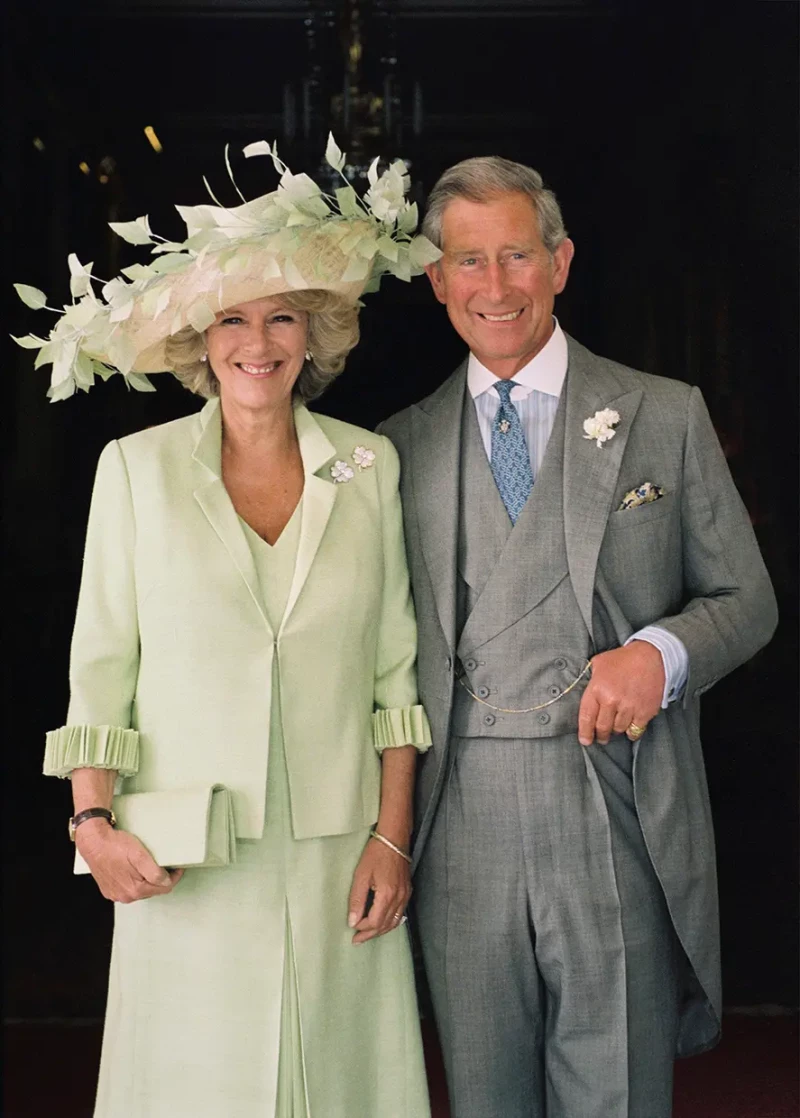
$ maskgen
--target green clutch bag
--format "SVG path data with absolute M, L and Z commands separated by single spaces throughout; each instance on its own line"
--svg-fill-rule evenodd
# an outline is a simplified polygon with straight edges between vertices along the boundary
M 123 794 L 113 797 L 113 808 L 118 828 L 132 833 L 140 840 L 160 866 L 172 868 L 220 867 L 237 861 L 232 799 L 229 790 L 219 785 L 198 789 Z M 90 873 L 89 868 L 76 849 L 74 870 L 76 874 Z

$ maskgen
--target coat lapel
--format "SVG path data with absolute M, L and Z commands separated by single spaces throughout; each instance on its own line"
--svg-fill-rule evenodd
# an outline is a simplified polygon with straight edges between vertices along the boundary
M 329 474 L 327 478 L 315 476 L 335 456 L 336 450 L 310 412 L 303 405 L 295 408 L 295 420 L 305 477 L 301 528 L 294 574 L 280 630 L 282 632 L 305 584 L 333 510 L 338 488 Z
M 430 577 L 440 622 L 449 648 L 454 653 L 456 640 L 456 586 L 458 515 L 459 497 L 460 440 L 467 365 L 466 360 L 433 396 L 412 412 L 412 452 L 411 457 L 414 499 L 419 524 L 420 542 Z
M 226 548 L 245 583 L 268 631 L 275 637 L 263 608 L 257 572 L 251 551 L 238 517 L 222 480 L 221 472 L 221 414 L 218 400 L 211 400 L 200 413 L 201 432 L 192 457 L 203 468 L 204 480 L 195 491 L 194 496 L 212 527 Z M 301 529 L 294 575 L 281 627 L 282 631 L 306 581 L 331 514 L 336 496 L 336 487 L 333 482 L 314 475 L 337 453 L 307 408 L 298 405 L 295 410 L 295 421 L 305 475 Z
M 457 649 L 461 659 L 509 627 L 537 606 L 567 574 L 561 519 L 563 480 L 562 471 L 565 406 L 561 399 L 543 461 L 530 496 L 466 623 Z
M 257 573 L 251 551 L 238 517 L 222 480 L 221 472 L 221 416 L 219 400 L 214 398 L 200 412 L 201 433 L 193 453 L 193 459 L 202 467 L 204 479 L 194 492 L 194 496 L 215 532 L 228 551 L 246 585 L 268 631 L 273 632 L 263 608 Z
M 642 390 L 638 389 L 620 394 L 621 385 L 607 364 L 569 338 L 569 360 L 566 384 L 566 427 L 564 441 L 563 497 L 566 549 L 573 589 L 584 620 L 592 637 L 592 609 L 597 562 L 629 433 L 641 402 Z M 583 422 L 601 408 L 613 408 L 621 416 L 614 437 L 598 448 L 595 442 L 584 437 Z

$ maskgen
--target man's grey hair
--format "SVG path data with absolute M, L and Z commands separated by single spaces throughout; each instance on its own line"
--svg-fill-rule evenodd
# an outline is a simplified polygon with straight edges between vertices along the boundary
M 534 168 L 497 156 L 469 158 L 446 170 L 437 181 L 430 194 L 422 231 L 438 248 L 442 249 L 442 221 L 444 211 L 449 202 L 460 197 L 473 202 L 484 203 L 506 193 L 523 193 L 531 199 L 537 213 L 540 233 L 544 245 L 551 255 L 567 236 L 560 208 L 555 193 L 544 187 L 541 175 Z

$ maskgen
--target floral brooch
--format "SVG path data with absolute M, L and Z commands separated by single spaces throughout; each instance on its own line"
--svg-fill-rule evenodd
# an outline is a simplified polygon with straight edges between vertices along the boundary
M 584 438 L 596 441 L 597 448 L 602 448 L 604 443 L 614 437 L 616 428 L 621 418 L 618 412 L 612 409 L 605 408 L 597 411 L 593 416 L 588 418 L 583 422 Z
M 374 451 L 363 446 L 356 446 L 352 452 L 352 456 L 360 472 L 361 471 L 372 467 L 375 461 L 376 456 Z
M 376 458 L 375 451 L 360 445 L 354 448 L 351 456 L 359 472 L 369 469 L 373 466 Z M 339 484 L 349 482 L 356 475 L 354 470 L 345 460 L 337 460 L 330 469 L 333 482 Z
M 334 483 L 344 483 L 350 481 L 354 476 L 354 471 L 345 460 L 337 460 L 330 468 L 330 470 Z

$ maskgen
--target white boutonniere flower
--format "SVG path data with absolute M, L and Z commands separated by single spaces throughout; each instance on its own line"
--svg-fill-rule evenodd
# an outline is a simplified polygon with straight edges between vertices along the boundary
M 355 475 L 354 470 L 344 460 L 337 460 L 334 465 L 330 467 L 330 470 L 334 483 L 345 483 L 350 481 Z
M 372 467 L 375 461 L 376 456 L 374 451 L 363 446 L 356 446 L 353 451 L 352 456 L 354 461 L 358 467 L 359 471 L 367 469 Z
M 614 437 L 616 427 L 619 423 L 621 418 L 617 411 L 608 408 L 597 411 L 593 416 L 586 419 L 583 424 L 584 438 L 594 440 L 598 448 L 602 448 L 604 443 Z

